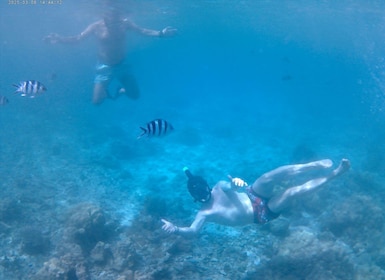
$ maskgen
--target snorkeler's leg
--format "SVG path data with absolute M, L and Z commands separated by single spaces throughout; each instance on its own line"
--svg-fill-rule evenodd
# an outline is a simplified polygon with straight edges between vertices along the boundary
M 94 105 L 100 104 L 107 98 L 108 94 L 107 89 L 104 83 L 95 83 L 94 86 L 93 97 L 92 101 Z
M 278 184 L 293 177 L 301 174 L 305 172 L 313 170 L 317 170 L 329 168 L 333 165 L 332 161 L 328 159 L 321 160 L 302 164 L 288 165 L 277 168 L 271 171 L 264 174 L 255 181 L 252 186 L 253 191 L 258 195 L 265 198 L 270 198 L 273 194 L 275 184 Z
M 96 66 L 96 75 L 94 81 L 94 85 L 93 96 L 92 100 L 93 104 L 101 104 L 105 99 L 110 97 L 109 93 L 108 92 L 108 87 L 113 77 L 112 72 L 111 66 L 102 63 L 98 63 Z
M 123 94 L 127 95 L 130 98 L 135 100 L 139 98 L 140 94 L 139 86 L 138 85 L 136 80 L 134 76 L 130 74 L 124 74 L 120 79 L 120 81 L 123 87 L 119 89 L 117 94 Z
M 309 194 L 317 190 L 326 183 L 332 179 L 342 174 L 347 171 L 350 167 L 350 162 L 346 159 L 342 159 L 340 165 L 335 169 L 327 176 L 314 179 L 307 182 L 301 185 L 290 188 L 278 195 L 274 196 L 269 200 L 268 205 L 269 209 L 275 213 L 278 213 L 289 206 L 293 200 L 304 195 L 305 194 Z

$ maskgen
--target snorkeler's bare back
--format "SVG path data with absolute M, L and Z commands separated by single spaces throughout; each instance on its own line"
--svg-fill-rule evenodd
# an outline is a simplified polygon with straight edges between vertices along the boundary
M 239 193 L 232 190 L 225 192 L 218 185 L 213 188 L 212 193 L 212 199 L 206 207 L 202 207 L 201 211 L 205 214 L 207 221 L 221 224 L 231 226 L 239 226 L 248 224 L 252 223 L 254 219 L 253 208 L 250 200 L 246 193 Z

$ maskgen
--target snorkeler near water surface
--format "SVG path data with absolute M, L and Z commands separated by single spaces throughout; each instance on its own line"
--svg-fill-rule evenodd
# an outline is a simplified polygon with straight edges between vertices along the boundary
M 124 94 L 133 99 L 138 99 L 140 92 L 136 80 L 125 61 L 126 47 L 126 33 L 131 30 L 147 36 L 160 37 L 169 37 L 175 35 L 177 30 L 171 27 L 166 27 L 160 31 L 148 29 L 139 26 L 129 19 L 124 17 L 119 9 L 112 7 L 108 7 L 105 12 L 102 19 L 91 24 L 82 32 L 78 35 L 65 37 L 52 33 L 45 37 L 44 41 L 54 44 L 59 43 L 76 43 L 93 35 L 97 38 L 99 43 L 98 58 L 98 62 L 96 68 L 96 75 L 94 80 L 93 101 L 94 104 L 100 104 L 107 98 L 114 99 Z M 117 78 L 123 86 L 117 90 L 115 94 L 109 94 L 108 87 L 113 78 Z
M 162 219 L 163 224 L 162 229 L 169 233 L 174 233 L 184 235 L 192 235 L 197 233 L 201 229 L 205 222 L 212 222 L 229 226 L 240 226 L 253 223 L 264 224 L 278 217 L 283 209 L 287 208 L 296 199 L 320 189 L 326 183 L 350 169 L 350 162 L 346 159 L 342 159 L 338 167 L 323 176 L 312 179 L 300 185 L 290 187 L 278 194 L 274 194 L 274 186 L 287 180 L 300 179 L 302 175 L 308 174 L 313 171 L 325 171 L 332 167 L 333 163 L 330 159 L 325 159 L 304 164 L 286 165 L 275 169 L 262 175 L 250 186 L 242 179 L 229 176 L 230 182 L 220 181 L 216 184 L 212 190 L 204 179 L 199 176 L 193 176 L 189 170 L 185 167 L 185 172 L 188 177 L 188 189 L 194 200 L 203 203 L 193 222 L 189 227 L 179 227 L 164 219 Z

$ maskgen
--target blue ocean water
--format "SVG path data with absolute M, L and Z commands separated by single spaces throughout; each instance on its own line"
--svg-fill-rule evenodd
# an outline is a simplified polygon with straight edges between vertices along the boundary
M 155 38 L 128 33 L 127 61 L 139 84 L 142 96 L 135 101 L 124 97 L 95 106 L 91 102 L 97 55 L 97 41 L 93 38 L 71 45 L 45 43 L 42 39 L 52 32 L 67 36 L 79 34 L 90 23 L 100 19 L 106 4 L 102 1 L 28 1 L 5 0 L 0 3 L 0 95 L 7 97 L 10 103 L 0 107 L 0 248 L 0 279 L 145 279 L 385 279 L 384 253 L 384 144 L 385 102 L 384 65 L 385 3 L 381 1 L 274 1 L 270 0 L 220 1 L 199 0 L 195 1 L 116 1 L 121 9 L 138 25 L 156 30 L 169 26 L 179 29 L 173 38 Z M 227 174 L 243 178 L 250 183 L 265 172 L 282 165 L 306 162 L 330 157 L 336 165 L 344 157 L 351 161 L 352 169 L 317 193 L 296 204 L 277 221 L 265 226 L 252 225 L 236 228 L 208 224 L 196 238 L 188 239 L 168 235 L 161 230 L 161 217 L 188 227 L 200 207 L 189 196 L 182 168 L 188 166 L 212 185 L 227 178 Z M 162 118 L 173 124 L 175 132 L 160 138 L 137 139 L 141 126 L 156 118 Z M 39 80 L 47 86 L 47 92 L 35 98 L 25 98 L 14 94 L 12 84 L 25 80 Z M 110 87 L 119 86 L 115 80 Z

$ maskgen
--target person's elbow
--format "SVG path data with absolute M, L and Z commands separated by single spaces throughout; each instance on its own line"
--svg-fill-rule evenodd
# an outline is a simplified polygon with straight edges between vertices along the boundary
M 176 233 L 182 236 L 187 237 L 193 237 L 197 236 L 200 230 L 200 229 L 193 227 L 189 227 L 187 228 L 179 228 L 179 229 Z

